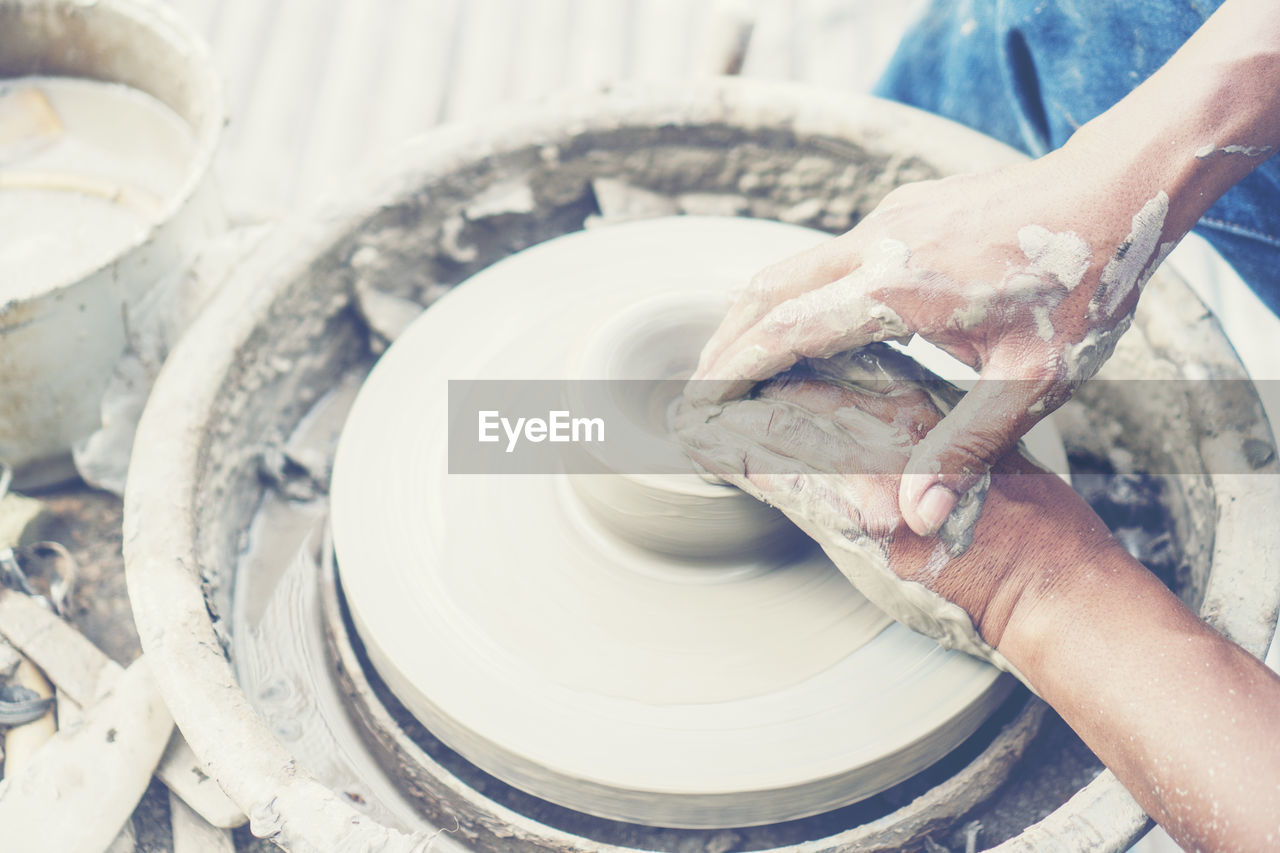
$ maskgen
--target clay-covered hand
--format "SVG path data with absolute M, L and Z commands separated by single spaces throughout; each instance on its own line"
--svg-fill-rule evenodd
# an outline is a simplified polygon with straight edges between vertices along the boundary
M 1056 582 L 1052 569 L 1065 553 L 1091 553 L 1112 539 L 1092 511 L 1063 482 L 1014 451 L 1000 459 L 992 470 L 983 513 L 968 531 L 973 541 L 958 557 L 945 541 L 919 536 L 906 526 L 897 509 L 898 482 L 917 442 L 942 419 L 955 391 L 888 347 L 876 346 L 823 361 L 806 361 L 783 376 L 761 385 L 751 397 L 712 407 L 685 409 L 677 421 L 677 432 L 689 455 L 705 470 L 778 508 L 815 540 L 866 597 L 897 620 L 951 648 L 958 648 L 1014 672 L 997 649 L 1014 607 L 1028 599 L 1029 586 L 1043 592 Z
M 1096 372 L 1130 322 L 1143 283 L 1181 234 L 1166 234 L 1167 196 L 1117 187 L 1091 175 L 1079 152 L 1063 149 L 1040 159 L 992 172 L 907 185 L 890 193 L 875 211 L 848 233 L 760 272 L 740 296 L 704 350 L 687 393 L 693 403 L 719 402 L 742 395 L 755 383 L 789 368 L 800 358 L 824 358 L 878 341 L 921 336 L 980 372 L 980 381 L 927 438 L 915 447 L 897 499 L 909 527 L 925 536 L 937 531 L 965 493 L 1033 425 L 1064 402 L 1078 385 Z

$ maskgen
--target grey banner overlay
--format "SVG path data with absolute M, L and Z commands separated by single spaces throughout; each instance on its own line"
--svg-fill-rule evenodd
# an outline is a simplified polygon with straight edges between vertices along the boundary
M 456 475 L 645 474 L 687 474 L 694 468 L 668 426 L 670 412 L 686 388 L 684 380 L 654 380 L 450 380 L 448 384 L 448 472 Z M 1254 394 L 1280 402 L 1280 381 L 1208 380 L 1094 380 L 1068 406 L 1074 405 L 1104 384 L 1107 398 L 1141 401 L 1173 398 L 1255 400 Z M 1237 435 L 1211 436 L 1221 446 L 1224 441 L 1230 452 L 1212 454 L 1213 469 L 1182 470 L 1178 459 L 1156 459 L 1139 462 L 1138 472 L 1154 475 L 1276 473 L 1275 439 L 1257 424 L 1253 430 Z M 844 474 L 866 474 L 854 453 Z M 866 382 L 861 386 L 873 393 L 883 392 L 887 383 Z M 797 463 L 795 473 L 805 473 L 804 465 Z M 1125 428 L 1144 428 L 1131 422 Z M 1142 409 L 1135 403 L 1135 417 Z

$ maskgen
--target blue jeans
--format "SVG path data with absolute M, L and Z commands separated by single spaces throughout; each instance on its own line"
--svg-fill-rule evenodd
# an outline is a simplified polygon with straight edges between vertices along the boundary
M 1215 0 L 934 0 L 920 22 L 906 35 L 875 91 L 878 95 L 910 104 L 968 125 L 1037 157 L 1062 145 L 1076 128 L 1110 107 L 1161 66 L 1222 2 Z M 1216 248 L 1273 311 L 1280 314 L 1280 157 L 1263 163 L 1212 206 L 1194 229 Z

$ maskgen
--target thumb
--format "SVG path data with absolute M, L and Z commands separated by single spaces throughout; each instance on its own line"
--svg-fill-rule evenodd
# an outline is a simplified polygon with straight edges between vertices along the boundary
M 918 535 L 931 536 L 937 533 L 969 490 L 983 481 L 991 466 L 1015 445 L 1023 435 L 1058 405 L 1049 393 L 1056 383 L 1052 380 L 992 378 L 990 364 L 984 374 L 949 413 L 914 447 L 900 483 L 899 509 L 908 526 Z

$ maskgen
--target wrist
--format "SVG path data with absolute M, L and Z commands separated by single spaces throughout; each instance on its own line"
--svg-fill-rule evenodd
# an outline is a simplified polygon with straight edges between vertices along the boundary
M 994 646 L 1015 666 L 1041 688 L 1040 679 L 1043 673 L 1054 671 L 1060 651 L 1072 648 L 1074 631 L 1089 629 L 1098 608 L 1122 600 L 1140 600 L 1135 591 L 1160 583 L 1102 527 L 1103 536 L 1092 535 L 1076 538 L 1060 537 L 1055 544 L 1053 565 L 1030 566 L 1016 582 L 1018 593 L 1008 611 L 1002 632 Z
M 919 568 L 903 576 L 921 583 L 966 611 L 979 635 L 994 648 L 998 649 L 1015 614 L 1029 605 L 1025 600 L 1033 593 L 1051 593 L 1043 586 L 1047 578 L 1060 582 L 1072 568 L 1060 562 L 1065 540 L 1073 539 L 1070 523 L 1059 523 L 1060 516 L 1082 509 L 1096 520 L 1083 500 L 1056 476 L 1013 451 L 991 470 L 991 482 L 973 533 L 972 543 L 963 554 L 938 564 L 936 543 L 909 535 L 906 540 L 891 544 L 891 562 L 910 548 L 912 557 L 898 561 L 900 566 L 909 562 Z M 929 548 L 934 550 L 934 556 L 924 560 Z M 924 551 L 917 543 L 929 543 Z
M 1045 626 L 1071 619 L 1067 602 L 1078 602 L 1092 595 L 1091 585 L 1100 576 L 1135 570 L 1149 575 L 1123 548 L 1085 501 L 1067 484 L 1015 451 L 1007 455 L 992 471 L 992 483 L 969 550 L 940 572 L 932 585 L 935 591 L 964 608 L 982 637 L 1017 665 L 1025 647 L 1036 648 Z

